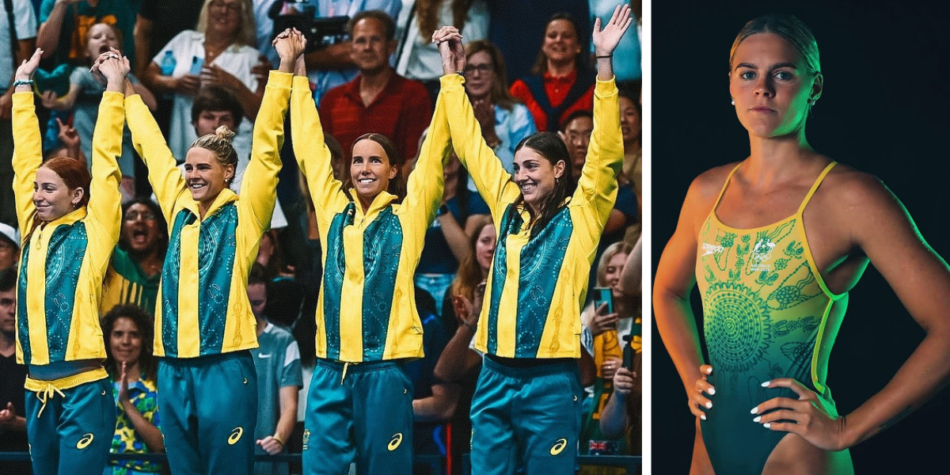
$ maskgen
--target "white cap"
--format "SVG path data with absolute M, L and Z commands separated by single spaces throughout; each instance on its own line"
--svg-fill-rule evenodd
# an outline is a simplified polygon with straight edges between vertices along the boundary
M 19 231 L 7 224 L 0 222 L 0 237 L 6 238 L 10 241 L 19 249 L 20 247 L 20 240 Z

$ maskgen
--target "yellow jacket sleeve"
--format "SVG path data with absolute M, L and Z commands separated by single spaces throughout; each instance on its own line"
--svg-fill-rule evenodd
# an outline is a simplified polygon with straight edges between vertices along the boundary
M 294 76 L 291 100 L 291 115 L 293 148 L 300 169 L 306 179 L 315 209 L 315 213 L 322 241 L 326 243 L 325 238 L 335 213 L 343 210 L 350 201 L 342 189 L 342 183 L 334 178 L 331 162 L 331 154 L 325 143 L 323 130 L 307 77 Z
M 588 150 L 587 159 L 578 182 L 577 188 L 572 198 L 571 205 L 588 204 L 594 212 L 587 215 L 593 220 L 586 229 L 596 230 L 597 235 L 592 237 L 598 240 L 616 200 L 618 184 L 617 177 L 621 172 L 624 158 L 622 135 L 620 127 L 618 90 L 614 79 L 607 81 L 597 80 L 594 93 L 595 97 L 593 113 L 594 126 Z
M 41 138 L 38 121 L 35 114 L 33 92 L 17 92 L 13 94 L 12 127 L 14 147 L 12 162 L 14 173 L 13 189 L 14 189 L 16 209 L 21 237 L 25 239 L 31 228 L 35 210 L 33 202 L 33 189 L 36 173 L 42 162 L 42 151 Z
M 126 108 L 126 118 L 131 134 L 133 146 L 147 166 L 149 180 L 169 227 L 173 224 L 173 216 L 178 198 L 186 189 L 186 184 L 181 172 L 176 166 L 176 162 L 157 123 L 139 95 L 126 96 L 125 102 Z
M 468 171 L 482 197 L 486 202 L 497 225 L 506 206 L 516 200 L 520 193 L 511 176 L 504 168 L 500 161 L 483 139 L 480 126 L 476 120 L 472 106 L 465 92 L 463 78 L 456 73 L 441 77 L 441 87 L 444 95 L 445 113 L 448 119 L 452 142 L 459 159 Z
M 86 222 L 89 235 L 89 249 L 91 261 L 96 267 L 98 277 L 104 275 L 112 252 L 118 240 L 121 227 L 121 194 L 119 189 L 122 176 L 117 162 L 122 153 L 122 141 L 125 118 L 124 109 L 124 96 L 121 92 L 105 91 L 99 107 L 99 112 L 92 140 L 92 177 Z
M 240 222 L 249 224 L 247 237 L 257 243 L 264 231 L 269 227 L 276 200 L 276 188 L 281 167 L 280 151 L 284 141 L 284 121 L 289 105 L 292 74 L 271 70 L 260 109 L 254 125 L 251 159 L 244 174 L 241 196 L 238 202 Z M 244 249 L 256 250 L 256 246 L 249 246 Z
M 414 170 L 410 173 L 407 184 L 407 194 L 400 209 L 405 210 L 406 222 L 411 231 L 411 235 L 417 238 L 417 251 L 421 255 L 426 231 L 435 217 L 436 212 L 442 201 L 444 189 L 444 167 L 451 154 L 449 128 L 445 113 L 443 96 L 440 92 L 436 103 L 436 107 L 416 164 Z

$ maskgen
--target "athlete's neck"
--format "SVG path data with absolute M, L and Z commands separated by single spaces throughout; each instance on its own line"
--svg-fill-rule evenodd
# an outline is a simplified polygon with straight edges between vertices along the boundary
M 15 334 L 13 333 L 0 332 L 0 356 L 8 357 L 15 353 Z
M 361 71 L 362 78 L 360 82 L 359 92 L 364 105 L 369 105 L 379 94 L 386 86 L 395 72 L 392 68 L 387 66 L 376 70 L 367 70 Z
M 785 136 L 765 138 L 750 135 L 750 153 L 749 160 L 743 166 L 743 174 L 753 180 L 757 187 L 770 187 L 793 178 L 802 170 L 802 165 L 815 159 L 818 155 L 808 143 L 803 128 L 796 132 Z
M 267 321 L 262 317 L 258 316 L 255 315 L 256 325 L 256 333 L 258 337 L 264 332 L 264 330 L 267 325 Z
M 549 60 L 547 62 L 547 72 L 554 77 L 559 77 L 566 76 L 573 72 L 576 66 L 576 63 L 574 59 L 564 61 L 556 62 Z

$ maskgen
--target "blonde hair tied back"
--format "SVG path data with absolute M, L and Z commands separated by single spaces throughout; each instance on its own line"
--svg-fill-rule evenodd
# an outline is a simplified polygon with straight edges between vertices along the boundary
M 232 141 L 236 134 L 223 124 L 217 128 L 214 133 L 205 135 L 197 139 L 191 146 L 191 148 L 198 147 L 208 150 L 214 153 L 220 165 L 225 166 L 231 165 L 236 168 L 238 161 L 238 156 L 232 145 Z

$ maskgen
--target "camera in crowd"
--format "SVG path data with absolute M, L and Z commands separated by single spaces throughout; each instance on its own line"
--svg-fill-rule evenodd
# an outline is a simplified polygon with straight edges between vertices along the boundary
M 303 34 L 307 41 L 306 53 L 312 52 L 337 43 L 348 41 L 349 37 L 346 31 L 346 26 L 350 18 L 346 16 L 339 16 L 324 18 L 316 18 L 316 7 L 305 0 L 287 0 L 275 2 L 268 11 L 268 15 L 273 21 L 272 41 L 281 32 L 289 28 L 295 28 Z

